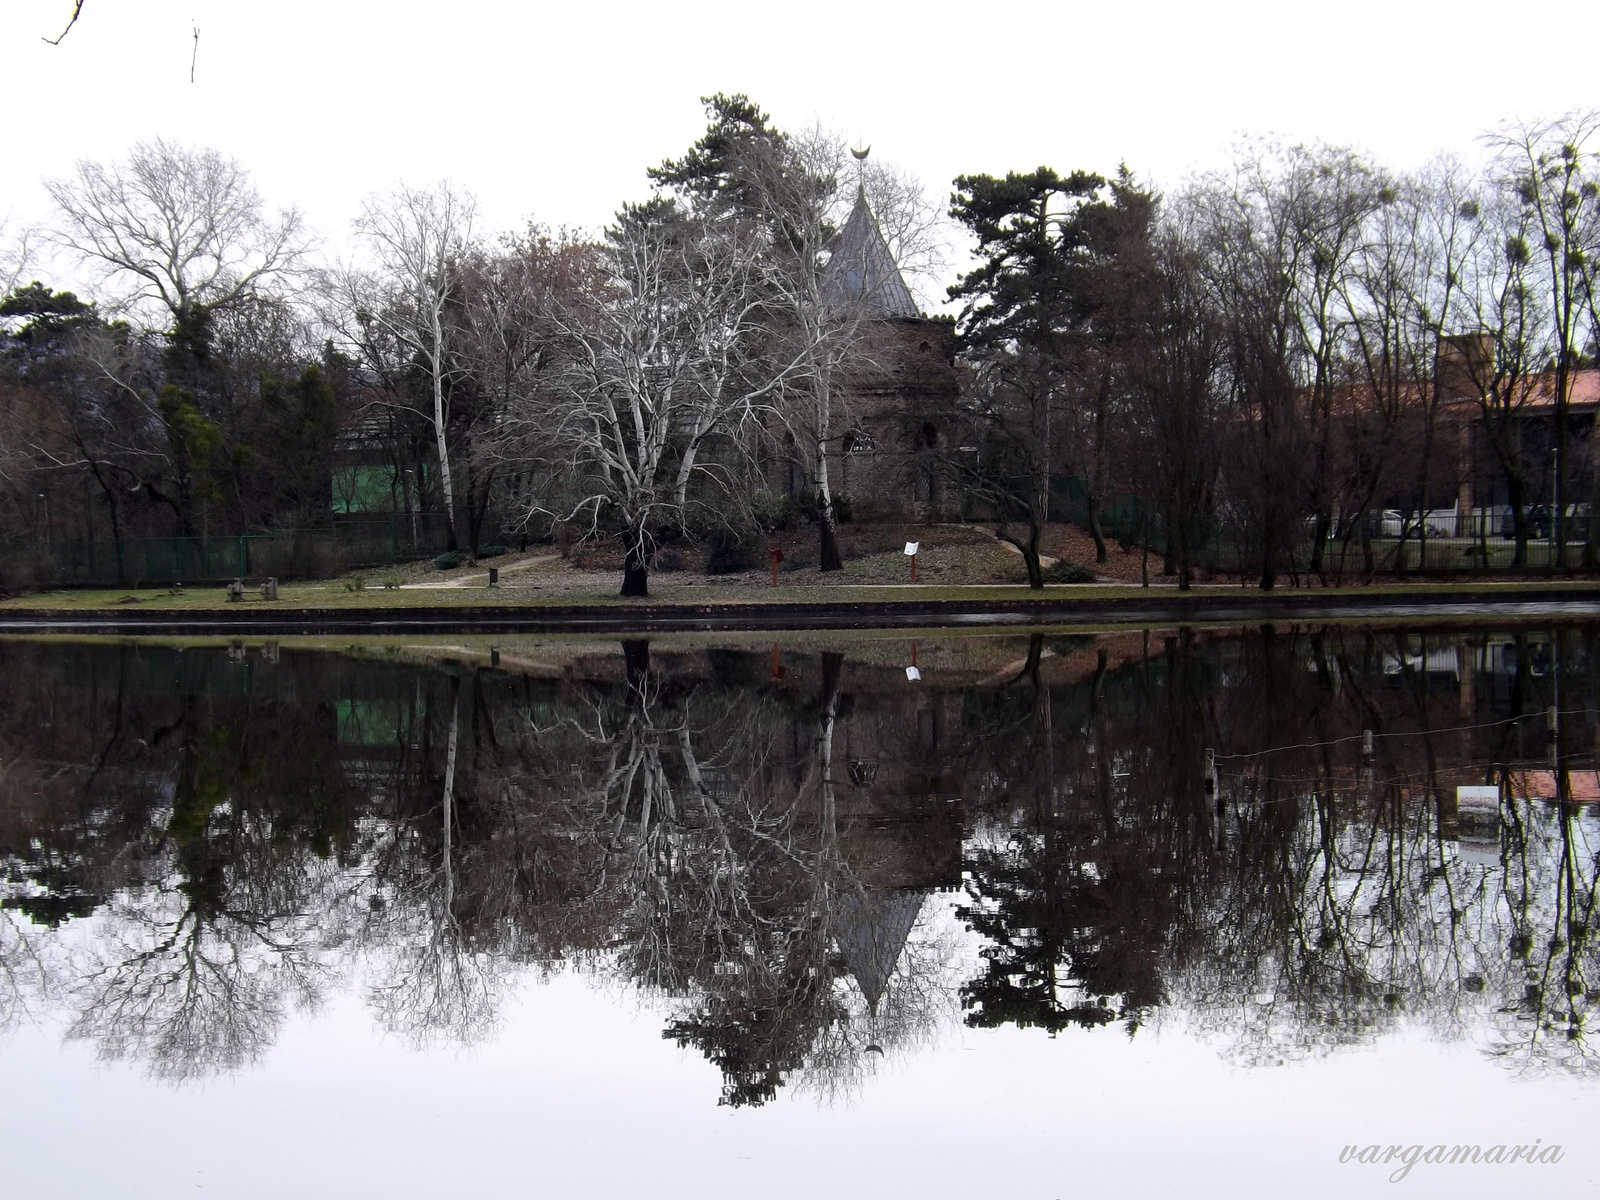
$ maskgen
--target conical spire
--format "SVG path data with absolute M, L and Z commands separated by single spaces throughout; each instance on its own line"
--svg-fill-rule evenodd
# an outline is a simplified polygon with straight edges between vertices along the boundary
M 835 242 L 824 276 L 824 285 L 830 298 L 842 301 L 863 303 L 869 315 L 884 318 L 915 318 L 921 315 L 907 287 L 867 200 L 863 180 L 858 180 L 857 198 L 850 214 Z M 866 152 L 854 151 L 859 159 L 864 159 Z
M 886 988 L 923 904 L 925 893 L 918 891 L 892 891 L 884 893 L 870 891 L 860 897 L 848 895 L 841 897 L 839 908 L 840 923 L 836 935 L 838 945 L 848 967 L 859 985 L 873 1015 Z

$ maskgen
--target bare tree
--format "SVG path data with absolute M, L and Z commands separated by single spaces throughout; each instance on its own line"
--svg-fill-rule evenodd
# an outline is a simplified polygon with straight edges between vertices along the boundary
M 85 0 L 74 0 L 73 10 L 62 32 L 55 38 L 41 38 L 47 43 L 53 45 L 59 45 L 75 25 L 81 15 Z
M 521 426 L 516 417 L 534 403 L 554 358 L 555 328 L 550 318 L 571 291 L 592 257 L 590 247 L 564 233 L 556 237 L 533 225 L 523 235 L 505 236 L 497 247 L 477 247 L 467 254 L 461 266 L 461 285 L 453 316 L 459 326 L 458 360 L 465 375 L 464 397 L 451 406 L 460 414 L 456 464 L 464 471 L 469 543 L 475 555 L 488 506 L 498 487 L 508 505 L 525 513 L 539 504 L 531 495 L 534 471 L 549 462 L 555 448 L 542 436 L 547 431 Z
M 702 97 L 712 124 L 689 152 L 650 171 L 652 180 L 703 217 L 735 215 L 755 222 L 764 238 L 765 289 L 769 298 L 769 355 L 784 378 L 779 412 L 785 457 L 797 458 L 808 479 L 807 504 L 818 520 L 821 570 L 840 570 L 836 507 L 828 456 L 837 450 L 835 431 L 853 390 L 876 368 L 867 333 L 892 293 L 895 316 L 915 315 L 915 303 L 904 284 L 903 270 L 922 283 L 936 275 L 945 251 L 943 217 L 913 176 L 868 159 L 868 150 L 851 151 L 842 137 L 817 127 L 794 136 L 775 129 L 766 115 L 744 95 Z M 852 153 L 856 188 L 848 187 Z
M 786 356 L 802 365 L 787 392 L 786 419 L 808 469 L 817 512 L 821 571 L 842 569 L 837 535 L 838 517 L 834 502 L 828 460 L 841 396 L 860 351 L 865 297 L 832 285 L 827 268 L 835 234 L 834 209 L 845 162 L 845 146 L 837 140 L 816 132 L 785 142 L 782 155 L 770 154 L 750 167 L 759 209 L 772 228 L 768 277 Z
M 1339 359 L 1329 368 L 1330 396 L 1326 434 L 1330 449 L 1324 459 L 1327 477 L 1322 486 L 1329 517 L 1336 508 L 1343 520 L 1344 550 L 1359 529 L 1368 575 L 1375 569 L 1368 511 L 1384 495 L 1405 489 L 1407 513 L 1397 554 L 1402 554 L 1412 526 L 1409 510 L 1415 507 L 1425 514 L 1416 527 L 1426 530 L 1427 478 L 1416 479 L 1406 462 L 1424 423 L 1431 431 L 1432 397 L 1428 384 L 1437 336 L 1425 319 L 1424 229 L 1429 213 L 1427 197 L 1412 180 L 1385 181 L 1379 191 L 1379 203 L 1368 214 L 1347 268 L 1335 276 L 1328 308 L 1339 330 Z M 1320 525 L 1313 532 L 1325 545 L 1332 526 Z M 1314 555 L 1312 568 L 1321 572 L 1324 563 Z
M 10 218 L 0 217 L 0 303 L 8 298 L 17 287 L 32 263 L 33 230 L 26 228 L 14 229 Z
M 271 284 L 280 284 L 299 268 L 309 244 L 298 212 L 292 208 L 269 216 L 241 164 L 213 149 L 194 149 L 161 139 L 135 145 L 125 160 L 108 164 L 80 160 L 72 177 L 47 181 L 45 186 L 64 220 L 54 236 L 56 244 L 99 266 L 112 299 L 135 309 L 153 302 L 163 308 L 176 328 L 183 329 L 204 313 L 244 302 Z
M 738 216 L 706 217 L 683 213 L 668 201 L 625 210 L 598 253 L 599 271 L 551 316 L 562 343 L 561 362 L 548 393 L 523 413 L 524 429 L 554 438 L 578 483 L 578 503 L 565 519 L 586 516 L 591 529 L 608 519 L 620 526 L 625 556 L 622 596 L 646 596 L 649 564 L 663 530 L 682 525 L 692 477 L 716 476 L 718 468 L 700 455 L 714 434 L 742 439 L 759 408 L 767 406 L 791 373 L 757 361 L 756 351 L 767 326 L 759 233 Z
M 371 272 L 347 267 L 336 273 L 332 284 L 345 309 L 346 334 L 368 365 L 394 378 L 413 366 L 425 376 L 428 390 L 426 416 L 431 421 L 451 550 L 461 544 L 448 433 L 451 419 L 451 389 L 461 370 L 457 357 L 458 332 L 449 310 L 458 288 L 461 266 L 473 247 L 476 200 L 471 194 L 443 181 L 425 190 L 401 184 L 389 192 L 367 198 L 354 229 L 374 258 Z
M 1527 419 L 1541 396 L 1541 378 L 1549 355 L 1547 295 L 1530 276 L 1537 268 L 1533 250 L 1535 214 L 1509 189 L 1490 189 L 1481 210 L 1487 233 L 1473 244 L 1464 264 L 1464 310 L 1475 335 L 1464 339 L 1461 367 L 1478 402 L 1483 435 L 1505 482 L 1515 540 L 1512 566 L 1528 563 L 1529 504 L 1535 480 L 1523 447 Z
M 1270 591 L 1292 557 L 1301 517 L 1307 510 L 1305 467 L 1310 447 L 1310 430 L 1301 410 L 1304 394 L 1298 368 L 1299 325 L 1296 305 L 1295 240 L 1287 206 L 1276 202 L 1270 179 L 1248 159 L 1229 177 L 1208 179 L 1195 191 L 1196 212 L 1203 224 L 1208 280 L 1229 318 L 1227 367 L 1231 406 L 1238 417 L 1231 423 L 1220 474 L 1219 510 L 1239 549 L 1242 573 L 1247 559 L 1259 572 L 1260 588 Z
M 1554 502 L 1551 520 L 1555 552 L 1552 566 L 1565 565 L 1569 419 L 1572 384 L 1583 350 L 1583 336 L 1592 320 L 1594 255 L 1600 248 L 1600 148 L 1600 112 L 1581 112 L 1552 121 L 1524 123 L 1505 128 L 1488 138 L 1499 154 L 1500 182 L 1514 197 L 1525 240 L 1539 270 L 1522 272 L 1522 285 L 1537 288 L 1552 382 L 1554 478 Z M 1593 562 L 1595 537 L 1589 537 L 1585 558 Z
M 925 305 L 931 300 L 941 300 L 945 273 L 950 258 L 954 227 L 940 199 L 934 196 L 919 177 L 893 163 L 870 157 L 862 160 L 857 179 L 903 280 Z M 834 224 L 841 224 L 847 213 L 835 211 Z M 850 200 L 848 188 L 839 192 L 838 199 Z
M 1189 590 L 1195 569 L 1194 537 L 1214 492 L 1224 399 L 1220 369 L 1224 351 L 1224 321 L 1213 294 L 1206 285 L 1189 218 L 1180 199 L 1177 211 L 1169 213 L 1152 237 L 1148 267 L 1139 283 L 1141 302 L 1132 314 L 1140 324 L 1125 339 L 1124 354 L 1132 397 L 1133 428 L 1145 448 L 1152 502 L 1165 519 L 1168 551 L 1180 590 Z

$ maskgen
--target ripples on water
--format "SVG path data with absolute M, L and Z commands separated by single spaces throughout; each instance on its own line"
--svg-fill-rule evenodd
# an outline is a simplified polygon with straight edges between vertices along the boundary
M 1346 628 L 846 641 L 780 645 L 560 641 L 489 646 L 343 649 L 0 642 L 0 861 L 0 1023 L 58 1029 L 65 1040 L 178 1083 L 258 1069 L 297 1010 L 353 1002 L 403 1046 L 496 1044 L 513 996 L 567 974 L 635 999 L 664 1037 L 715 1068 L 723 1106 L 761 1107 L 789 1088 L 847 1101 L 873 1089 L 876 1070 L 990 1028 L 1197 1036 L 1227 1061 L 1266 1070 L 1376 1044 L 1402 1026 L 1478 1050 L 1514 1076 L 1588 1077 L 1600 1062 L 1588 1025 L 1600 985 L 1595 938 L 1599 629 L 1568 627 L 1485 633 Z M 1483 812 L 1458 811 L 1457 786 L 1494 785 L 1499 801 Z

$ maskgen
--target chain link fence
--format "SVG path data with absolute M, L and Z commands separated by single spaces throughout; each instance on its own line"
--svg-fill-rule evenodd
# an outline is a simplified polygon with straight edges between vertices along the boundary
M 353 569 L 389 566 L 434 557 L 448 547 L 448 524 L 443 514 L 396 514 L 392 517 L 343 521 L 329 528 L 284 530 L 246 535 L 126 539 L 116 542 L 9 543 L 0 546 L 0 582 L 16 587 L 128 587 L 222 583 L 238 578 L 276 577 L 282 580 L 328 578 Z

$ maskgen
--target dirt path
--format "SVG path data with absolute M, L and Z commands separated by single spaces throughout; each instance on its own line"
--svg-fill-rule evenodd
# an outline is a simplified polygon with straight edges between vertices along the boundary
M 486 586 L 489 572 L 485 569 L 438 582 L 411 583 L 398 585 L 401 590 L 447 590 Z M 532 556 L 498 569 L 502 580 L 510 575 L 559 561 L 561 556 L 557 553 Z

